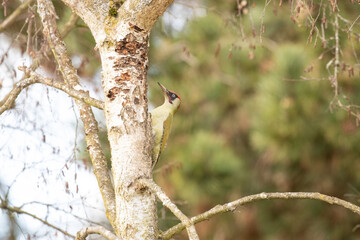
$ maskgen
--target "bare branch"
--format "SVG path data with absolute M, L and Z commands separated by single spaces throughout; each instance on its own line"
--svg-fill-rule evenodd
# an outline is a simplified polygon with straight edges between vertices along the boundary
M 10 109 L 16 99 L 22 90 L 27 87 L 33 84 L 37 83 L 41 83 L 55 88 L 63 91 L 75 99 L 80 100 L 90 105 L 98 108 L 103 110 L 104 104 L 102 101 L 90 97 L 88 92 L 82 91 L 78 91 L 59 81 L 55 81 L 49 78 L 47 78 L 33 72 L 30 77 L 26 79 L 22 80 L 15 84 L 14 88 L 10 92 L 4 99 L 0 101 L 0 114 L 9 109 Z
M 152 179 L 141 179 L 140 182 L 141 183 L 148 187 L 152 192 L 156 194 L 159 199 L 163 204 L 165 206 L 179 219 L 186 228 L 188 233 L 189 239 L 194 240 L 199 239 L 194 225 L 187 216 L 182 213 L 178 208 L 163 191 Z
M 115 209 L 115 195 L 114 190 L 107 167 L 107 161 L 102 151 L 98 134 L 98 125 L 90 106 L 82 101 L 76 100 L 80 112 L 80 116 L 83 122 L 87 146 L 93 165 L 95 175 L 103 198 L 107 216 L 112 226 L 115 226 L 115 218 L 116 214 Z M 74 89 L 78 90 L 82 89 L 79 83 L 79 77 L 76 73 L 76 71 L 72 65 L 70 57 L 68 56 L 65 44 L 61 38 L 60 34 L 56 25 L 56 18 L 54 6 L 50 0 L 38 0 L 38 12 L 41 18 L 44 27 L 43 32 L 48 41 L 63 77 L 65 82 Z
M 24 214 L 29 216 L 35 219 L 52 228 L 62 233 L 67 236 L 74 238 L 76 237 L 72 235 L 64 230 L 59 228 L 45 220 L 42 219 L 33 214 L 23 210 L 22 209 L 18 207 L 14 207 L 8 206 L 7 201 L 4 201 L 2 198 L 1 201 L 0 207 L 1 209 L 5 209 L 11 212 L 19 214 Z
M 338 95 L 338 70 L 340 63 L 339 50 L 340 52 L 339 45 L 339 27 L 338 16 L 338 12 L 336 11 L 335 15 L 334 13 L 335 20 L 334 24 L 335 30 L 335 54 L 334 71 L 333 82 L 332 82 L 334 89 L 335 93 L 335 97 L 339 96 Z
M 79 16 L 77 14 L 73 13 L 72 14 L 67 22 L 63 27 L 61 31 L 61 37 L 63 38 L 69 34 L 71 30 L 75 28 L 76 24 L 77 20 L 78 22 Z
M 150 32 L 152 26 L 165 11 L 174 0 L 126 0 L 122 6 L 119 9 L 115 8 L 118 14 L 115 18 L 109 14 L 109 1 L 104 1 L 90 0 L 86 1 L 70 0 L 62 0 L 65 4 L 71 8 L 75 13 L 79 15 L 90 28 L 99 47 L 105 40 L 108 41 L 114 37 L 120 35 L 118 30 L 122 28 L 123 23 L 136 23 L 137 27 L 146 32 Z
M 265 28 L 264 27 L 264 21 L 266 9 L 269 4 L 270 4 L 271 0 L 266 0 L 265 3 L 264 8 L 261 15 L 261 21 L 260 28 L 259 39 L 261 44 L 262 42 L 262 35 L 263 33 Z
M 64 26 L 61 31 L 61 37 L 64 38 L 76 27 L 76 23 L 79 18 L 75 13 L 74 14 L 73 12 L 68 21 Z M 41 64 L 44 61 L 45 57 L 45 56 L 49 56 L 51 53 L 50 49 L 46 49 L 48 50 L 42 55 L 39 55 L 34 58 L 32 63 L 30 67 L 29 67 L 31 71 L 35 71 Z
M 226 204 L 218 205 L 211 209 L 190 219 L 191 223 L 194 224 L 201 222 L 221 213 L 223 213 L 236 210 L 240 206 L 262 200 L 279 199 L 310 199 L 322 201 L 334 205 L 338 205 L 350 210 L 356 214 L 360 215 L 360 207 L 344 200 L 334 197 L 315 192 L 288 192 L 280 193 L 274 192 L 276 193 L 263 193 L 252 195 L 247 196 Z M 161 235 L 161 239 L 170 239 L 174 235 L 182 231 L 186 226 L 182 223 L 180 223 L 165 232 Z
M 75 240 L 85 240 L 88 235 L 93 234 L 98 234 L 109 240 L 121 240 L 116 235 L 107 229 L 101 226 L 90 226 L 83 229 L 78 232 Z
M 25 11 L 29 5 L 33 3 L 36 0 L 27 0 L 18 7 L 17 7 L 15 11 L 0 24 L 0 33 L 2 32 L 8 27 L 12 24 L 13 24 L 17 17 Z

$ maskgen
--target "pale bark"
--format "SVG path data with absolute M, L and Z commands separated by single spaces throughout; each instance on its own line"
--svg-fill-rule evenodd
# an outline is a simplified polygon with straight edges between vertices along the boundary
M 148 33 L 142 33 L 138 34 L 127 27 L 120 32 L 127 33 L 125 39 L 114 44 L 104 44 L 100 48 L 103 70 L 102 81 L 105 94 L 105 114 L 109 140 L 111 148 L 112 162 L 112 171 L 115 185 L 116 201 L 116 224 L 119 228 L 117 234 L 123 239 L 155 239 L 157 235 L 157 219 L 155 195 L 148 191 L 144 191 L 136 188 L 135 181 L 140 178 L 152 178 L 151 165 L 151 127 L 148 114 L 147 89 L 146 73 L 148 66 L 148 61 L 147 57 L 148 49 Z
M 146 187 L 148 187 L 151 191 L 155 193 L 158 198 L 162 203 L 165 206 L 180 220 L 182 224 L 186 227 L 189 238 L 189 240 L 198 240 L 199 238 L 194 225 L 186 215 L 177 207 L 163 191 L 153 180 L 149 179 L 142 179 L 138 182 Z
M 218 205 L 209 210 L 194 217 L 190 219 L 191 223 L 194 224 L 207 220 L 216 215 L 230 211 L 234 211 L 238 208 L 247 204 L 252 203 L 263 200 L 280 199 L 309 199 L 322 201 L 332 205 L 336 205 L 348 209 L 356 214 L 360 215 L 360 207 L 344 200 L 338 198 L 315 192 L 276 192 L 272 193 L 262 193 L 246 196 L 242 198 L 236 200 L 222 205 Z M 187 227 L 184 223 L 180 223 L 175 226 L 169 229 L 160 236 L 161 239 L 170 239 L 174 235 L 180 232 Z
M 98 47 L 99 47 L 105 42 L 111 42 L 115 40 L 120 40 L 124 38 L 126 32 L 121 32 L 125 28 L 134 27 L 139 30 L 149 33 L 154 24 L 170 5 L 175 0 L 126 0 L 122 6 L 118 10 L 118 14 L 115 18 L 109 15 L 110 1 L 100 0 L 89 0 L 85 1 L 77 0 L 61 0 L 67 5 L 78 15 L 80 16 L 89 27 L 94 37 Z
M 110 231 L 107 229 L 101 226 L 91 226 L 83 229 L 78 232 L 75 240 L 85 240 L 87 236 L 88 236 L 91 234 L 98 234 L 109 240 L 120 240 L 120 238 L 119 238 Z

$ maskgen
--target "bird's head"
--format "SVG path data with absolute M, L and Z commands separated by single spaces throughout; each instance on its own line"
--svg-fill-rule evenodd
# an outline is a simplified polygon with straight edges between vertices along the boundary
M 161 88 L 163 92 L 165 100 L 165 104 L 166 103 L 172 104 L 170 105 L 175 111 L 176 112 L 180 107 L 181 99 L 175 92 L 167 90 L 163 85 L 158 82 L 158 84 Z

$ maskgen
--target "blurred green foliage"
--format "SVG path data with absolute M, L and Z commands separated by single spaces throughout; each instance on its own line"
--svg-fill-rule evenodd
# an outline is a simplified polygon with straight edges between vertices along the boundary
M 174 120 L 172 132 L 166 149 L 161 156 L 154 178 L 174 200 L 185 201 L 181 207 L 188 215 L 193 216 L 214 206 L 251 194 L 270 191 L 315 191 L 346 199 L 358 204 L 360 178 L 358 174 L 360 150 L 358 146 L 360 136 L 355 119 L 346 112 L 331 105 L 334 95 L 326 65 L 334 53 L 334 31 L 330 24 L 333 19 L 331 6 L 324 8 L 330 25 L 324 30 L 327 37 L 326 48 L 321 44 L 321 39 L 309 39 L 311 27 L 304 16 L 297 16 L 295 23 L 291 20 L 290 6 L 285 2 L 281 7 L 274 3 L 267 7 L 263 21 L 265 31 L 262 35 L 262 43 L 258 42 L 264 4 L 249 0 L 247 15 L 237 16 L 235 1 L 216 2 L 208 0 L 206 15 L 189 20 L 182 32 L 167 34 L 159 23 L 152 33 L 149 79 L 151 100 L 156 106 L 164 100 L 154 81 L 159 81 L 181 96 L 182 104 Z M 201 239 L 359 239 L 360 233 L 351 229 L 360 223 L 358 217 L 346 210 L 309 200 L 275 200 L 246 206 L 237 212 L 216 217 L 197 226 Z M 359 43 L 350 41 L 347 35 L 341 32 L 342 65 L 339 77 L 341 89 L 340 99 L 345 103 L 355 104 L 359 102 L 359 75 L 350 76 L 347 69 L 357 64 L 354 55 L 359 49 Z M 352 8 L 360 9 L 358 5 L 349 2 L 339 5 L 343 17 L 354 21 L 357 15 Z M 160 219 L 162 230 L 175 224 L 171 213 Z M 186 239 L 185 233 L 174 239 Z M 320 8 L 315 6 L 314 16 Z

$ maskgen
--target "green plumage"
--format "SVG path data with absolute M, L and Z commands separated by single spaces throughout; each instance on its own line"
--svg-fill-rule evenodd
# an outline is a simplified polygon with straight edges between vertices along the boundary
M 164 104 L 158 107 L 151 111 L 154 146 L 152 154 L 152 166 L 154 167 L 158 161 L 160 156 L 166 145 L 169 135 L 171 131 L 171 128 L 173 117 L 180 105 L 180 98 L 173 92 L 169 91 L 164 87 L 160 84 L 159 84 L 163 91 L 165 99 Z

